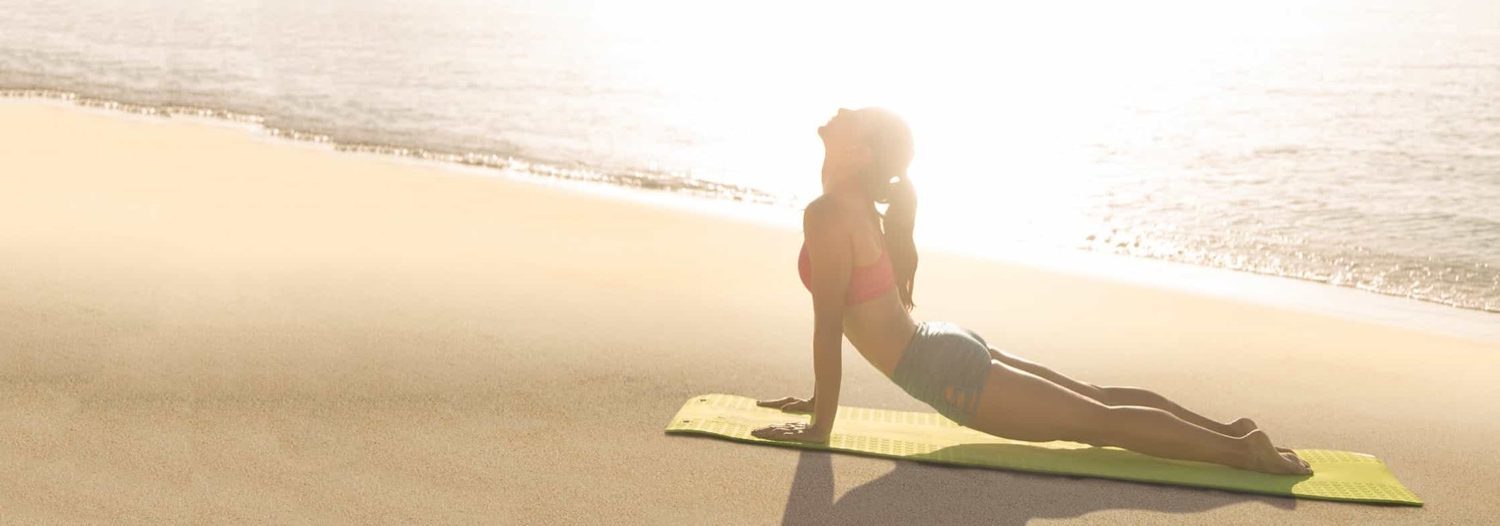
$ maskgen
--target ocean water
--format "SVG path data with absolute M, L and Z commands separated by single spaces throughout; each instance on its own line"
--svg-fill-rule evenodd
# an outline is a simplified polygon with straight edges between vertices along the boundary
M 970 3 L 772 2 L 744 5 L 656 0 L 626 3 L 578 0 L 286 1 L 0 1 L 0 94 L 115 101 L 148 111 L 203 111 L 259 122 L 279 134 L 333 142 L 341 147 L 420 156 L 536 174 L 759 203 L 793 212 L 819 193 L 820 146 L 815 131 L 838 107 L 887 106 L 908 117 L 919 149 L 910 173 L 921 197 L 918 239 L 1012 253 L 1034 249 L 1091 250 L 1298 278 L 1471 309 L 1500 313 L 1500 3 L 1484 0 L 1279 0 L 1240 3 L 1063 1 L 980 9 Z

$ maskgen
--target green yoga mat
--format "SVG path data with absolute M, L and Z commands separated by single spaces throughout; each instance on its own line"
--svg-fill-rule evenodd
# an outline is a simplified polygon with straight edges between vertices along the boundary
M 1063 441 L 1039 443 L 1008 440 L 963 427 L 935 413 L 908 412 L 841 406 L 828 444 L 765 440 L 752 436 L 749 431 L 765 425 L 798 421 L 806 423 L 810 416 L 756 406 L 753 398 L 724 394 L 706 394 L 689 399 L 666 428 L 666 433 L 699 434 L 752 443 L 833 451 L 946 464 L 1223 489 L 1233 491 L 1343 501 L 1421 506 L 1423 502 L 1396 479 L 1380 460 L 1367 454 L 1321 449 L 1294 449 L 1315 470 L 1311 476 L 1266 474 L 1209 463 L 1159 458 L 1112 447 L 1098 447 Z

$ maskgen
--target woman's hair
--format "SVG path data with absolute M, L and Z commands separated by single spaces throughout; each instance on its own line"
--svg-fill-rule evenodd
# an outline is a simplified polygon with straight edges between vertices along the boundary
M 865 121 L 863 141 L 871 150 L 872 162 L 868 170 L 860 175 L 860 181 L 875 203 L 889 203 L 886 211 L 881 217 L 881 224 L 895 274 L 897 286 L 903 305 L 909 311 L 914 308 L 912 294 L 918 258 L 913 236 L 917 200 L 914 188 L 906 172 L 914 153 L 912 136 L 908 126 L 897 114 L 882 108 L 863 108 Z

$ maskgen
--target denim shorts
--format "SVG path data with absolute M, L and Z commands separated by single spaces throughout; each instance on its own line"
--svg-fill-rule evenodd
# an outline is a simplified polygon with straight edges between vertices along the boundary
M 991 362 L 987 342 L 974 332 L 949 322 L 924 322 L 918 322 L 916 332 L 906 347 L 892 375 L 893 381 L 911 396 L 933 407 L 940 414 L 961 425 L 969 423 L 975 416 L 978 400 L 988 378 Z M 944 394 L 950 387 L 952 391 L 951 397 Z

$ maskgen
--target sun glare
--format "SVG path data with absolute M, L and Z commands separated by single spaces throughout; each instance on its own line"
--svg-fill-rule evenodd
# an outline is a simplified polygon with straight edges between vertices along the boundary
M 733 121 L 733 136 L 706 137 L 690 148 L 664 148 L 660 156 L 694 156 L 688 161 L 708 172 L 734 173 L 770 191 L 810 198 L 821 192 L 816 171 L 822 152 L 813 132 L 837 107 L 886 106 L 905 116 L 915 131 L 918 153 L 910 170 L 926 205 L 919 231 L 928 241 L 979 236 L 998 242 L 1082 237 L 1086 189 L 1078 182 L 1099 170 L 1098 156 L 1112 144 L 1152 139 L 1157 114 L 1192 112 L 1223 78 L 1257 61 L 1275 59 L 1279 43 L 1311 34 L 1293 2 L 1259 2 L 1252 5 L 1180 1 L 1127 3 L 1101 1 L 1049 2 L 1001 6 L 966 2 L 921 4 L 868 2 L 764 3 L 743 9 L 695 2 L 662 1 L 647 3 L 578 2 L 574 7 L 609 41 L 610 82 L 637 78 L 676 93 L 656 109 L 665 121 L 692 130 L 725 129 L 712 121 Z M 975 214 L 1004 214 L 1017 227 L 1011 232 L 973 231 Z

